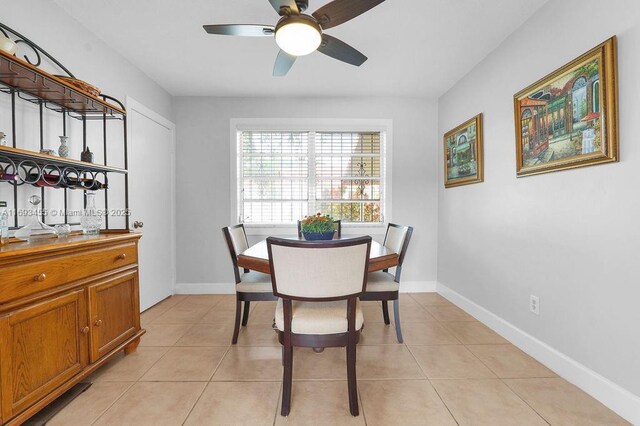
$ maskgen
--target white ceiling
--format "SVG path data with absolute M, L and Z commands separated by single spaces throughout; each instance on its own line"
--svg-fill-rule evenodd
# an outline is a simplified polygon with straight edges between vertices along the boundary
M 54 0 L 67 12 L 175 96 L 414 96 L 437 97 L 444 93 L 544 4 L 548 0 L 389 0 L 357 18 L 326 32 L 350 44 L 370 58 L 359 68 L 342 63 L 317 52 L 299 59 L 286 77 L 272 77 L 271 73 L 278 49 L 273 38 L 249 38 L 207 35 L 202 28 L 202 24 L 225 23 L 276 24 L 278 17 L 267 0 L 112 0 L 106 1 Z M 310 0 L 309 14 L 329 0 Z

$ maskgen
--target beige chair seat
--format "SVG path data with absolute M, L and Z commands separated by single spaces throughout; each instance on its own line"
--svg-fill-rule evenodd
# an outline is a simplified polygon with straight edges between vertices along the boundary
M 314 302 L 292 301 L 292 333 L 297 334 L 302 334 L 323 335 L 328 334 L 343 333 L 348 331 L 347 310 L 347 300 L 343 300 L 332 302 Z M 279 299 L 276 306 L 275 317 L 275 322 L 278 330 L 284 331 L 284 315 L 282 299 Z M 355 325 L 357 330 L 362 329 L 364 319 L 359 300 L 356 305 Z
M 265 292 L 272 293 L 273 289 L 270 275 L 254 271 L 250 271 L 241 275 L 241 282 L 236 285 L 236 292 Z
M 395 276 L 389 273 L 381 271 L 376 272 L 368 273 L 366 291 L 369 292 L 378 292 L 399 291 L 399 283 L 395 282 Z

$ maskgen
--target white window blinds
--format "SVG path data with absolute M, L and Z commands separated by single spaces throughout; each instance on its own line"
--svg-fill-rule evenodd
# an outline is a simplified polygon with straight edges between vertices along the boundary
M 378 223 L 383 221 L 384 199 L 384 132 L 321 132 L 311 131 L 303 132 L 241 131 L 239 135 L 238 163 L 239 209 L 241 223 L 269 224 L 292 223 L 306 215 L 318 212 L 330 215 L 345 222 Z

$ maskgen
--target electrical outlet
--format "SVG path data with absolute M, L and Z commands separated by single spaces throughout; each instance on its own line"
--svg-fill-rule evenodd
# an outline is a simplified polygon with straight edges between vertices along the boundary
M 534 295 L 530 295 L 530 311 L 535 314 L 538 315 L 540 314 L 539 299 L 539 297 Z

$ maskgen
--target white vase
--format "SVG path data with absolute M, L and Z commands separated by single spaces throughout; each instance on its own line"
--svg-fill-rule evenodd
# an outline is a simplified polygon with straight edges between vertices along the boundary
M 60 146 L 58 149 L 58 155 L 65 158 L 69 156 L 69 149 L 68 145 L 66 145 L 68 138 L 67 136 L 59 136 L 60 140 Z
M 17 49 L 17 46 L 15 42 L 11 40 L 7 37 L 1 34 L 0 35 L 0 50 L 2 50 L 10 54 L 10 55 L 14 55 Z

